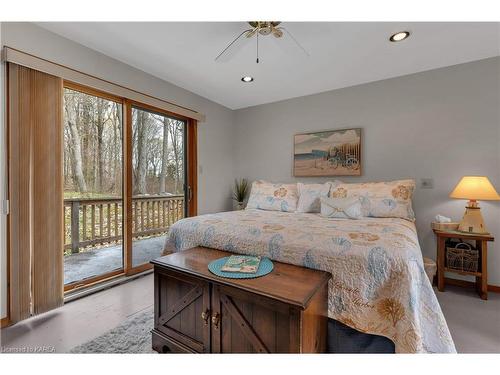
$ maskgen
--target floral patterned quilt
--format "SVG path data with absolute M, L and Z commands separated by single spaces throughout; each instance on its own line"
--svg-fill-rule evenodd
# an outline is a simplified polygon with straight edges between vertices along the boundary
M 359 331 L 388 337 L 394 342 L 397 353 L 443 353 L 456 352 L 455 347 L 439 304 L 423 267 L 423 261 L 414 224 L 408 220 L 393 218 L 365 218 L 358 220 L 324 218 L 318 214 L 306 213 L 291 213 L 249 209 L 242 211 L 226 212 L 199 216 L 178 221 L 171 228 L 165 244 L 165 252 L 175 252 L 199 246 L 229 251 L 234 253 L 267 256 L 274 260 L 329 272 L 332 276 L 329 285 L 328 313 L 330 318 L 337 320 Z

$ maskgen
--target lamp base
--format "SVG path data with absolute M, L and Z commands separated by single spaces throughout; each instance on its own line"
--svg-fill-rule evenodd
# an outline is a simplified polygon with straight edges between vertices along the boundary
M 484 222 L 480 209 L 476 202 L 470 202 L 466 209 L 463 217 L 459 225 L 458 231 L 466 233 L 475 234 L 481 234 L 485 235 L 489 233 L 486 228 Z

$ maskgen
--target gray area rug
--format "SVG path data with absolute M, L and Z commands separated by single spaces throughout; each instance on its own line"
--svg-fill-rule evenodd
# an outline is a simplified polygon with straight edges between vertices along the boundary
M 126 320 L 120 325 L 112 329 L 100 336 L 92 340 L 71 349 L 70 353 L 155 353 L 152 349 L 151 336 L 150 332 L 154 324 L 154 319 L 153 306 L 135 314 Z

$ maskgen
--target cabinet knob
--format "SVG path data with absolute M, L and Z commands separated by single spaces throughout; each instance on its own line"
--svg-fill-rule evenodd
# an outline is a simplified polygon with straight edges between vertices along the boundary
M 212 316 L 212 324 L 213 324 L 215 329 L 218 329 L 219 327 L 220 318 L 220 314 L 217 312 L 218 313 L 214 313 L 216 314 Z
M 205 311 L 201 313 L 201 317 L 203 321 L 204 320 L 205 325 L 208 325 L 209 320 L 210 316 L 210 311 L 211 310 L 207 309 Z

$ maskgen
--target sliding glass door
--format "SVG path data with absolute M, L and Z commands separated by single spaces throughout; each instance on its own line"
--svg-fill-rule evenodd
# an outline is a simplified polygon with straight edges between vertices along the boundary
M 121 274 L 129 275 L 151 268 L 150 261 L 162 255 L 166 235 L 171 225 L 184 217 L 196 214 L 196 125 L 195 121 L 72 83 L 64 82 L 64 142 L 63 165 L 64 187 L 64 278 L 65 290 L 69 290 Z
M 186 122 L 168 115 L 143 109 L 138 107 L 132 107 L 132 232 L 133 236 L 132 245 L 132 267 L 134 268 L 148 264 L 151 260 L 161 256 L 164 245 L 166 232 L 173 223 L 186 216 L 185 185 L 186 178 L 185 157 L 185 138 Z
M 64 215 L 65 233 L 64 256 L 64 281 L 66 289 L 72 285 L 118 273 L 123 272 L 123 195 L 122 190 L 123 172 L 122 168 L 123 154 L 123 135 L 122 104 L 119 100 L 101 96 L 74 86 L 66 86 L 64 90 L 64 150 L 63 165 L 64 187 Z

